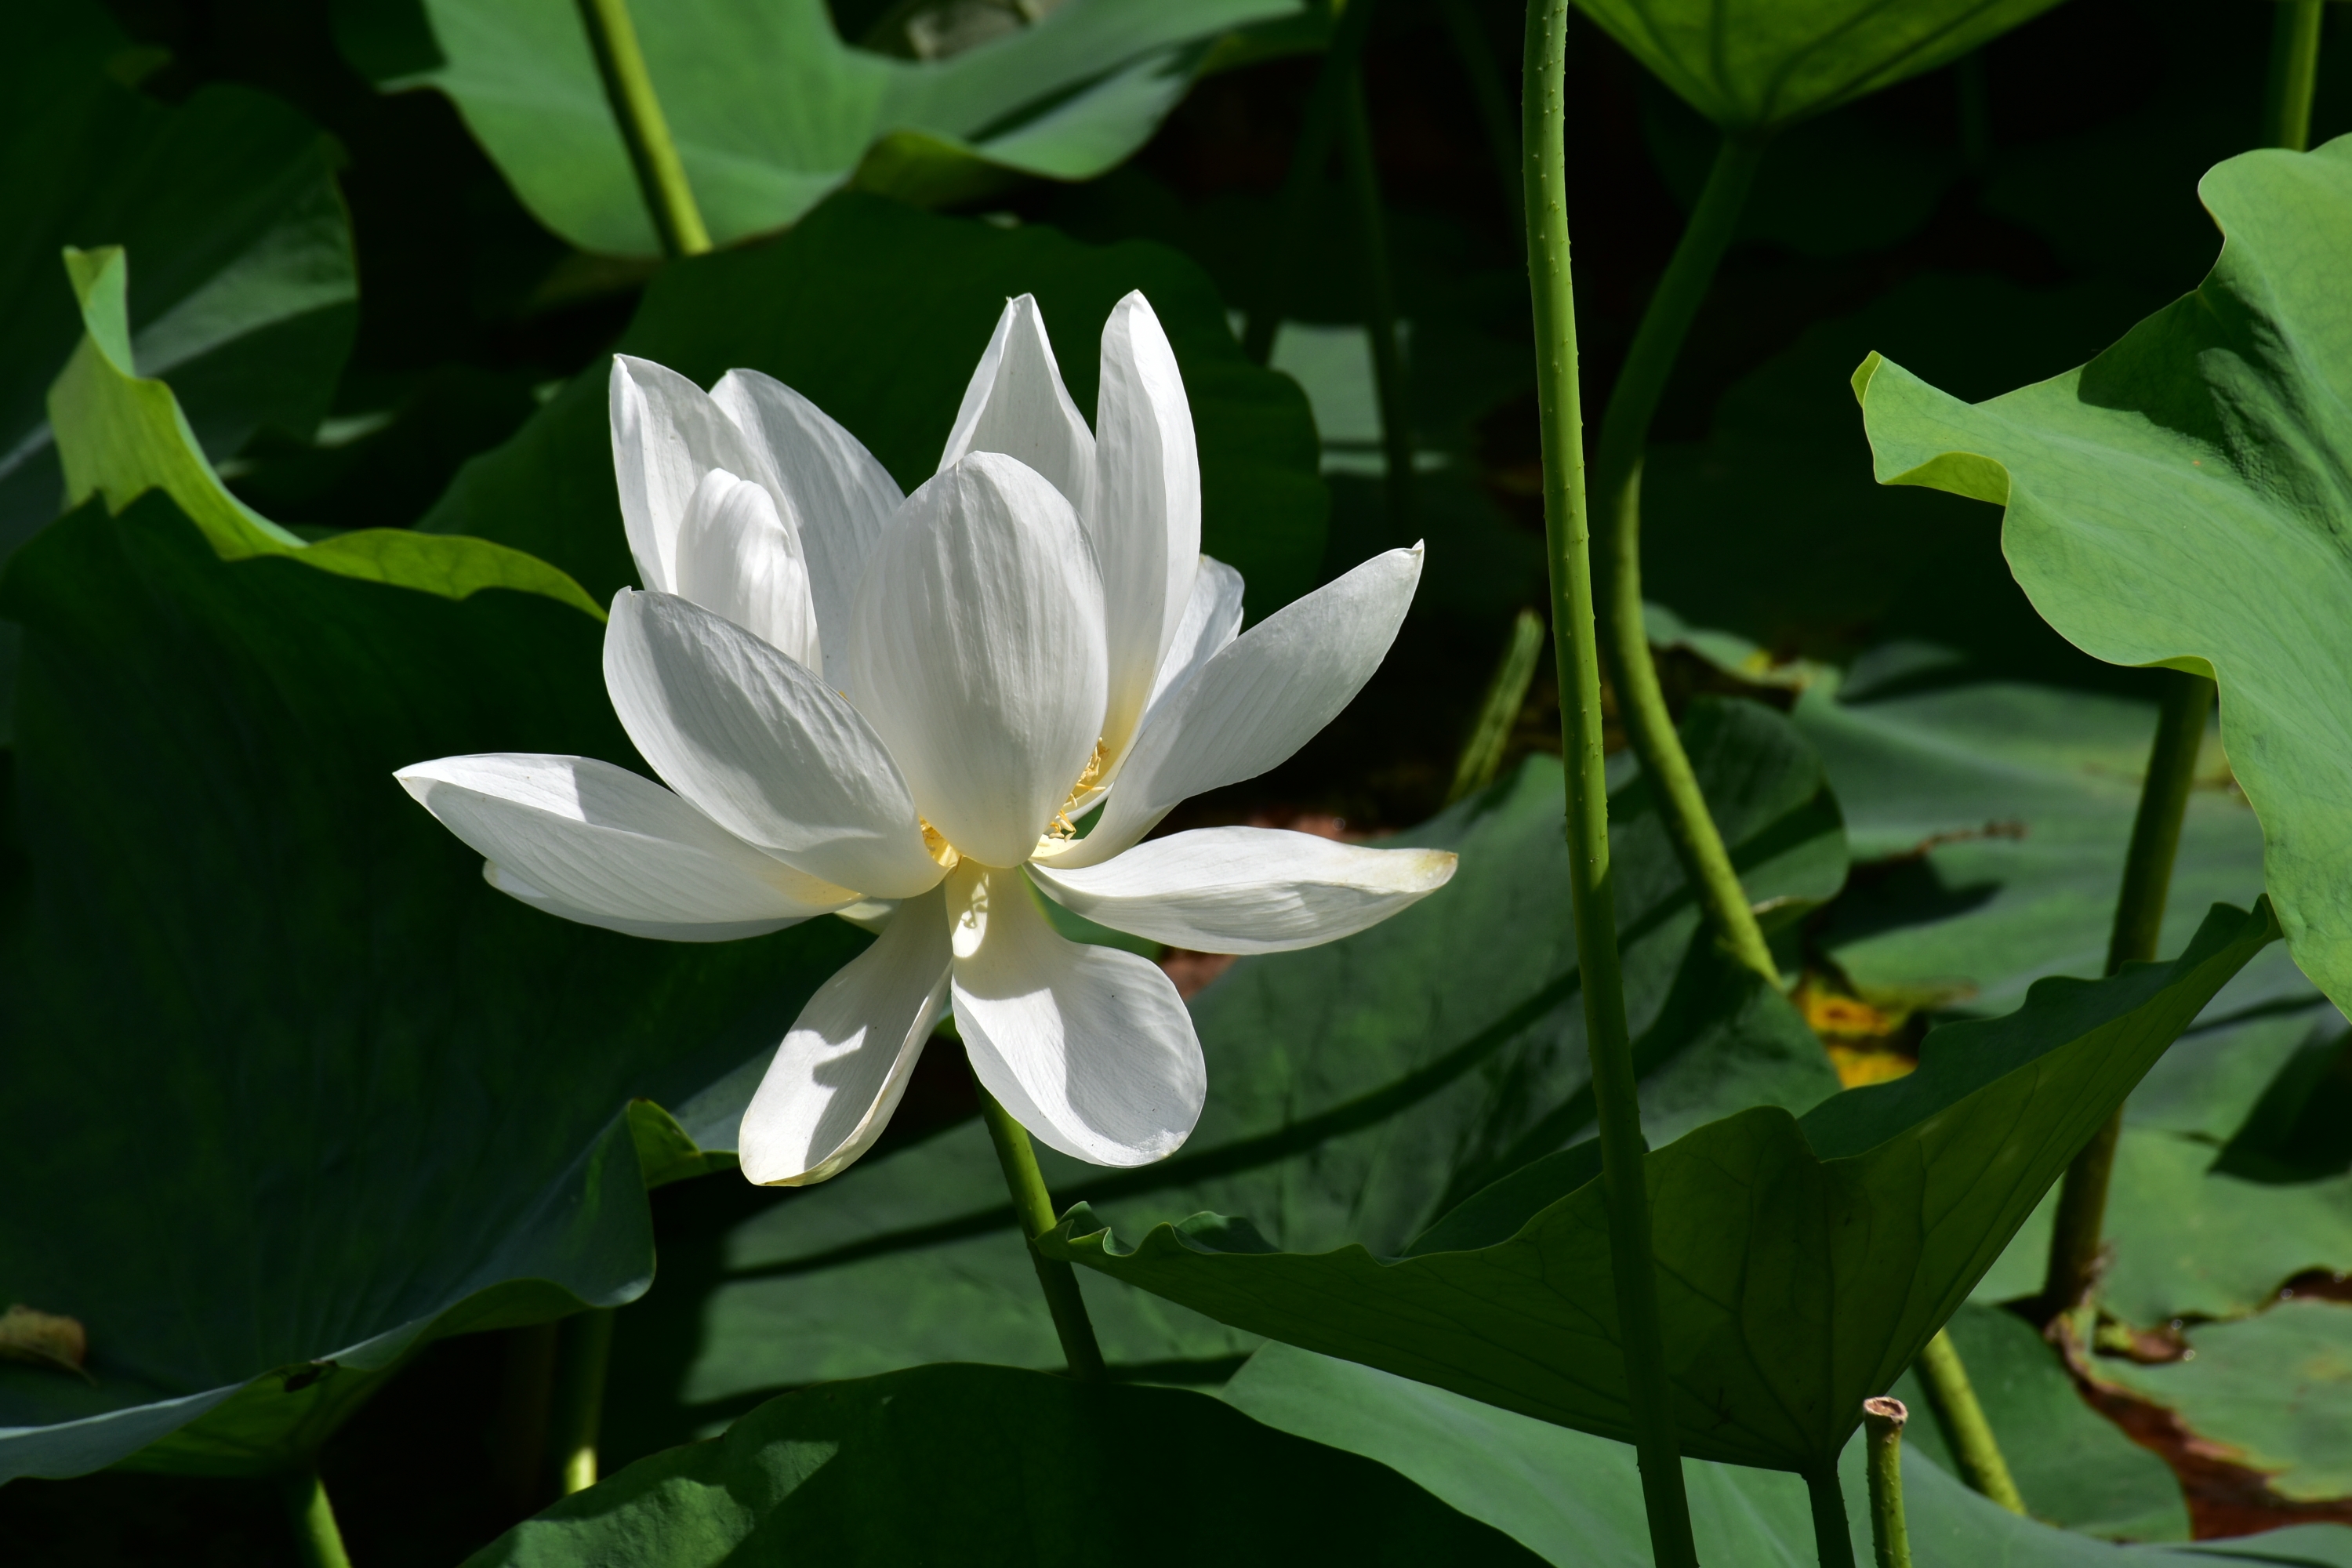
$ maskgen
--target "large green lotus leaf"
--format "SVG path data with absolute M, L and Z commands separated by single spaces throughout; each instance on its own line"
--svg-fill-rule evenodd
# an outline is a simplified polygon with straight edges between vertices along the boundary
M 1772 131 L 1950 61 L 2042 12 L 2057 0 L 1913 0 L 1895 5 L 1881 0 L 1578 0 L 1580 8 L 1697 110 L 1728 132 Z
M 488 889 L 475 857 L 404 795 L 390 772 L 422 758 L 514 747 L 635 760 L 603 694 L 598 623 L 557 596 L 499 588 L 461 599 L 307 566 L 315 548 L 226 560 L 165 494 L 148 495 L 112 519 L 94 502 L 45 531 L 9 566 L 0 609 L 26 628 L 13 781 L 12 856 L 0 902 L 0 1297 L 80 1320 L 89 1335 L 91 1383 L 41 1367 L 0 1363 L 0 1475 L 73 1475 L 117 1461 L 211 1473 L 265 1473 L 314 1445 L 410 1350 L 439 1334 L 543 1319 L 642 1292 L 654 1262 L 628 1103 L 634 1094 L 675 1099 L 772 1045 L 807 994 L 863 941 L 837 921 L 716 947 L 643 942 L 547 918 Z
M 1207 1061 L 1209 1103 L 1185 1148 L 1164 1163 L 1119 1173 L 1040 1153 L 1058 1199 L 1088 1198 L 1133 1226 L 1210 1206 L 1253 1213 L 1294 1246 L 1322 1248 L 1354 1240 L 1391 1252 L 1492 1175 L 1591 1134 L 1591 1117 L 1556 762 L 1535 757 L 1511 776 L 1396 840 L 1455 848 L 1461 866 L 1446 890 L 1364 933 L 1315 950 L 1242 960 L 1192 1004 Z M 898 1152 L 867 1159 L 820 1189 L 743 1211 L 697 1193 L 676 1196 L 705 1210 L 694 1250 L 666 1250 L 663 1285 L 619 1322 L 614 1392 L 646 1442 L 676 1441 L 780 1388 L 950 1358 L 1057 1367 L 1060 1358 L 983 1130 L 969 1121 Z M 1616 792 L 1612 829 L 1630 1005 L 1643 1058 L 1645 1118 L 1660 1138 L 1755 1103 L 1805 1109 L 1838 1088 L 1818 1044 L 1790 1008 L 1697 938 L 1697 915 L 1643 786 L 1633 781 Z M 1703 700 L 1685 721 L 1685 740 L 1753 897 L 1792 914 L 1834 891 L 1843 875 L 1843 840 L 1814 757 L 1782 719 L 1755 705 Z M 1184 1380 L 1222 1375 L 1255 1340 L 1151 1296 L 1081 1274 L 1107 1353 L 1115 1364 Z M 676 1109 L 697 1138 L 727 1139 L 751 1082 Z
M 1541 1561 L 1495 1528 L 1458 1513 L 1383 1465 L 1264 1426 L 1212 1396 L 1182 1389 L 1092 1385 L 1007 1367 L 944 1363 L 805 1390 L 765 1403 L 735 1423 L 723 1438 L 668 1450 L 631 1466 L 525 1522 L 467 1560 L 468 1568 L 578 1568 L 626 1562 L 634 1568 L 713 1568 L 752 1561 L 995 1565 L 1193 1564 L 1207 1561 L 1275 1568 L 1307 1563 L 1532 1567 Z M 1163 1504 L 1132 1510 L 1139 1493 Z
M 2179 1481 L 2161 1457 L 2136 1443 L 2084 1401 L 2058 1352 L 2021 1315 L 1973 1302 L 1961 1308 L 1947 1325 L 1997 1441 L 2032 1516 L 2082 1532 L 2121 1541 L 2187 1541 L 2191 1521 Z M 1914 1413 L 1905 1435 L 1905 1454 L 1926 1456 L 1948 1472 L 1958 1473 L 1945 1426 L 1914 1369 L 1896 1381 L 1891 1392 Z
M 2118 1145 L 2104 1229 L 2116 1252 L 2099 1289 L 2102 1308 L 2130 1323 L 2157 1327 L 2175 1318 L 2238 1318 L 2256 1310 L 2286 1281 L 2309 1269 L 2352 1270 L 2352 1176 L 2342 1175 L 2290 1184 L 2262 1183 L 2214 1169 L 2216 1150 L 2210 1141 L 2127 1125 Z M 2037 1213 L 1978 1291 L 1981 1300 L 2008 1300 L 2035 1292 L 2042 1285 L 2049 1236 L 2050 1215 Z
M 1065 380 L 1082 411 L 1094 408 L 1101 324 L 1119 297 L 1140 288 L 1166 328 L 1185 381 L 1199 446 L 1203 499 L 1202 549 L 1244 572 L 1253 615 L 1265 615 L 1313 586 L 1321 562 L 1328 500 L 1319 479 L 1314 423 L 1295 384 L 1244 359 L 1212 286 L 1193 264 L 1156 244 L 1084 247 L 1045 227 L 1013 228 L 928 216 L 877 197 L 853 194 L 836 197 L 779 241 L 665 268 L 617 347 L 675 368 L 707 386 L 738 365 L 767 372 L 796 388 L 854 432 L 908 490 L 932 474 L 967 382 L 1008 296 L 1033 291 L 1041 301 Z M 420 527 L 504 541 L 567 569 L 602 602 L 635 577 L 619 521 L 610 447 L 605 368 L 600 364 L 573 381 L 506 446 L 472 462 Z
M 969 196 L 1024 174 L 1079 181 L 1104 173 L 1140 147 L 1234 29 L 1302 17 L 1299 0 L 1074 0 L 1037 25 L 939 61 L 897 59 L 845 46 L 822 0 L 674 0 L 635 8 L 635 29 L 682 163 L 713 240 L 721 245 L 787 226 L 847 181 L 924 200 Z M 589 251 L 655 255 L 657 242 L 577 10 L 568 0 L 422 0 L 430 38 L 400 37 L 383 22 L 395 6 L 349 6 L 339 19 L 346 54 L 386 88 L 431 86 L 446 93 L 533 216 Z
M 1530 1418 L 1371 1368 L 1274 1343 L 1264 1348 L 1224 1386 L 1223 1396 L 1265 1425 L 1385 1463 L 1458 1510 L 1507 1532 L 1559 1568 L 1649 1568 L 1651 1559 L 1638 1471 L 1630 1447 Z M 2186 1568 L 2218 1558 L 2311 1568 L 2352 1565 L 2352 1528 L 2316 1524 L 2189 1547 L 2116 1546 L 2016 1517 L 1969 1489 L 1921 1449 L 1916 1435 L 1926 1418 L 1916 1405 L 1904 1452 L 1905 1498 L 1913 1562 L 1927 1568 Z M 1796 1477 L 1686 1458 L 1684 1470 L 1701 1561 L 1759 1568 L 1812 1568 L 1818 1561 L 1805 1489 Z M 1841 1456 L 1839 1469 L 1856 1561 L 1872 1560 L 1867 1496 L 1858 1440 Z
M 2174 1410 L 2189 1431 L 2236 1462 L 2268 1474 L 2270 1490 L 2294 1501 L 2315 1501 L 2352 1496 L 2352 1307 L 2323 1299 L 2285 1300 L 2244 1321 L 2196 1325 L 2187 1334 L 2193 1353 L 2177 1362 L 2143 1365 L 2117 1358 L 2097 1358 L 2096 1374 Z
M 1861 1400 L 1885 1390 L 1965 1298 L 2084 1141 L 2223 983 L 2278 932 L 2266 904 L 2249 914 L 2218 906 L 2182 956 L 2100 982 L 2047 979 L 2008 1017 L 1950 1025 L 1930 1036 L 1912 1076 L 1833 1097 L 1801 1118 L 1763 1107 L 1706 1125 L 1648 1156 L 1662 1320 L 1685 1454 L 1800 1471 L 1832 1461 L 1860 1421 Z M 1550 1158 L 1570 1173 L 1553 1199 L 1534 1166 L 1502 1184 L 1528 1200 L 1517 1208 L 1473 1198 L 1468 1225 L 1450 1218 L 1396 1262 L 1357 1244 L 1317 1254 L 1279 1251 L 1246 1221 L 1209 1214 L 1152 1229 L 1131 1249 L 1081 1205 L 1042 1243 L 1045 1248 L 1249 1331 L 1394 1371 L 1538 1417 L 1622 1439 L 1631 1435 L 1609 1263 L 1608 1222 L 1593 1163 L 1572 1150 Z
M 348 223 L 333 181 L 332 144 L 309 121 L 278 100 L 237 86 L 207 86 L 172 108 L 116 80 L 138 58 L 97 0 L 35 0 L 11 9 L 9 43 L 0 63 L 0 561 L 63 509 L 64 486 L 43 400 L 84 331 L 74 296 L 58 265 L 61 247 L 135 246 L 142 271 L 125 303 L 128 363 L 169 380 L 183 398 L 194 433 L 215 457 L 226 458 L 264 425 L 307 436 L 326 407 L 354 331 L 356 287 Z M 0 622 L 0 742 L 6 739 L 18 631 Z
M 2050 624 L 2090 654 L 2119 665 L 2167 664 L 2216 674 L 2223 734 L 2235 776 L 2265 827 L 2265 880 L 2295 961 L 2334 999 L 2352 999 L 2352 883 L 2342 873 L 2352 853 L 2352 701 L 2338 674 L 2352 664 L 2352 571 L 2339 536 L 2352 500 L 2352 302 L 2340 285 L 2340 258 L 2352 250 L 2352 137 L 2309 153 L 2260 151 L 2218 164 L 2199 187 L 2226 237 L 2221 258 L 2202 285 L 2081 369 L 1976 405 L 1962 404 L 1874 355 L 1854 374 L 1882 481 L 1932 486 L 2005 506 L 2003 547 L 2020 583 Z

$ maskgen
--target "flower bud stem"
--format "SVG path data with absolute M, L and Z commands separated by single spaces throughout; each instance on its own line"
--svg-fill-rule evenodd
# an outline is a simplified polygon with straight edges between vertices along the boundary
M 1696 1568 L 1696 1560 L 1659 1316 L 1642 1134 L 1615 929 L 1589 530 L 1584 486 L 1580 400 L 1565 181 L 1563 79 L 1569 0 L 1529 0 L 1523 89 L 1525 198 L 1542 440 L 1547 549 L 1561 722 L 1570 888 L 1600 1141 L 1620 1346 L 1654 1559 L 1663 1568 Z
M 1867 1444 L 1867 1476 L 1876 1568 L 1911 1568 L 1901 1477 L 1901 1436 L 1908 1413 L 1901 1401 L 1881 1397 L 1864 1402 L 1864 1422 Z
M 665 257 L 674 258 L 701 254 L 713 247 L 672 137 L 635 30 L 626 0 L 578 0 L 581 16 L 607 96 Z
M 1053 1230 L 1058 1220 L 1027 1133 L 974 1077 L 974 1085 L 1013 1203 L 1066 1358 L 1069 1376 L 1082 1382 L 1102 1382 L 1108 1377 L 1104 1361 L 1071 1263 L 1046 1258 L 1037 1251 L 1034 1239 Z

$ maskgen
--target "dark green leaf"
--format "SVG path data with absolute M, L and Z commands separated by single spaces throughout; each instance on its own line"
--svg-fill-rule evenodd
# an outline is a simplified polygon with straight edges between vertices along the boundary
M 1082 410 L 1094 406 L 1100 326 L 1118 297 L 1140 288 L 1166 327 L 1184 376 L 1199 443 L 1203 490 L 1202 549 L 1244 573 L 1252 614 L 1262 616 L 1313 586 L 1322 556 L 1326 496 L 1317 474 L 1316 432 L 1296 385 L 1244 359 L 1206 278 L 1175 253 L 1142 242 L 1105 248 L 1080 246 L 1052 231 L 931 217 L 871 196 L 838 196 L 779 242 L 667 268 L 656 279 L 618 349 L 662 363 L 708 386 L 739 365 L 768 372 L 797 389 L 859 437 L 907 489 L 932 474 L 964 388 L 1007 296 L 1032 291 L 1039 297 L 1072 397 Z M 618 517 L 609 441 L 605 368 L 601 363 L 577 379 L 506 446 L 469 465 L 422 528 L 493 539 L 529 551 L 572 573 L 601 603 L 635 576 Z
M 5 883 L 0 953 L 0 1189 L 39 1198 L 0 1207 L 0 1295 L 86 1324 L 94 1386 L 31 1366 L 0 1365 L 0 1474 L 73 1475 L 135 1455 L 148 1467 L 263 1474 L 317 1444 L 408 1351 L 436 1335 L 542 1319 L 638 1294 L 652 1274 L 651 1236 L 625 1105 L 637 1093 L 674 1102 L 772 1045 L 813 987 L 862 940 L 837 921 L 711 948 L 637 941 L 549 919 L 488 889 L 477 860 L 400 792 L 391 770 L 435 755 L 522 747 L 635 761 L 604 698 L 595 621 L 549 596 L 496 588 L 461 600 L 310 568 L 299 550 L 227 563 L 163 495 L 149 495 L 112 520 L 95 503 L 49 529 L 11 563 L 0 609 L 26 628 L 12 802 L 27 870 Z
M 639 1462 L 523 1524 L 468 1560 L 469 1568 L 563 1568 L 625 1562 L 635 1568 L 711 1568 L 750 1561 L 1003 1565 L 1224 1563 L 1286 1568 L 1297 1563 L 1531 1565 L 1540 1561 L 1501 1531 L 1455 1512 L 1383 1465 L 1271 1429 L 1207 1395 L 1177 1389 L 1095 1385 L 1007 1368 L 949 1363 L 802 1391 L 759 1406 L 718 1440 L 671 1450 Z M 1123 1504 L 1155 1500 L 1132 1515 Z
M 1048 1184 L 1063 1202 L 1087 1196 L 1130 1226 L 1208 1206 L 1249 1213 L 1288 1246 L 1310 1249 L 1358 1239 L 1386 1253 L 1399 1249 L 1454 1200 L 1506 1170 L 1590 1134 L 1592 1127 L 1556 763 L 1543 758 L 1398 840 L 1456 848 L 1461 867 L 1445 893 L 1360 935 L 1319 949 L 1241 961 L 1192 1004 L 1208 1065 L 1209 1105 L 1185 1149 L 1161 1164 L 1118 1173 L 1045 1155 Z M 740 1208 L 709 1222 L 724 1237 L 664 1258 L 664 1288 L 621 1321 L 615 1390 L 655 1442 L 676 1440 L 773 1389 L 929 1360 L 977 1359 L 1058 1367 L 1060 1356 L 1007 1209 L 986 1132 L 969 1121 L 745 1217 Z M 1629 997 L 1645 1065 L 1644 1114 L 1661 1138 L 1759 1101 L 1801 1110 L 1837 1089 L 1823 1053 L 1791 1009 L 1727 966 L 1704 937 L 1663 832 L 1638 782 L 1619 789 L 1612 825 Z M 1754 897 L 1810 903 L 1833 891 L 1843 873 L 1842 835 L 1814 759 L 1784 721 L 1754 704 L 1704 701 L 1686 721 L 1685 739 Z M 1255 1341 L 1151 1296 L 1082 1275 L 1108 1357 L 1171 1378 L 1220 1377 Z M 703 1123 L 719 1139 L 732 1131 L 723 1095 L 712 1094 Z
M 2003 551 L 2042 615 L 2083 649 L 2116 665 L 2164 664 L 2219 675 L 2222 731 L 2234 773 L 2265 827 L 2265 880 L 2295 960 L 2331 997 L 2352 1000 L 2352 905 L 2342 897 L 2342 868 L 2352 851 L 2352 817 L 2339 808 L 2352 700 L 2336 673 L 2352 660 L 2341 525 L 2352 505 L 2352 309 L 2334 261 L 2352 249 L 2352 137 L 2307 154 L 2266 150 L 2229 160 L 2206 175 L 2199 193 L 2227 237 L 2221 257 L 2200 289 L 2145 321 L 2085 367 L 1977 405 L 1963 404 L 1874 355 L 1854 375 L 1883 482 L 1931 486 L 2004 506 Z
M 1706 1126 L 1649 1156 L 1664 1328 L 1685 1454 L 1801 1470 L 1832 1460 L 1859 1422 L 1861 1400 L 1886 1388 L 1968 1293 L 2085 1139 L 2221 984 L 2277 933 L 2266 905 L 2250 914 L 2218 907 L 2181 958 L 2098 983 L 2044 980 L 2009 1017 L 1952 1025 L 1930 1037 L 1913 1075 L 1834 1097 L 1798 1120 L 1780 1108 L 1759 1108 Z M 1360 1244 L 1314 1255 L 1276 1252 L 1243 1223 L 1209 1214 L 1154 1228 L 1129 1250 L 1085 1207 L 1069 1213 L 1044 1247 L 1255 1332 L 1387 1368 L 1533 1415 L 1617 1437 L 1630 1434 L 1600 1184 L 1592 1182 L 1531 1215 L 1510 1240 L 1472 1251 L 1427 1254 L 1385 1264 Z
M 1105 172 L 1141 146 L 1232 29 L 1297 16 L 1297 0 L 1166 0 L 1142 8 L 1118 0 L 1075 0 L 1041 23 L 940 61 L 898 60 L 843 45 L 822 0 L 786 0 L 757 6 L 736 0 L 641 7 L 635 26 L 686 174 L 713 239 L 721 245 L 787 226 L 847 181 L 924 201 L 971 198 L 1027 175 L 1079 181 Z M 422 0 L 428 37 L 391 36 L 385 5 L 347 6 L 343 47 L 362 69 L 388 88 L 431 86 L 447 93 L 534 216 L 591 252 L 655 255 L 656 241 L 576 8 L 569 0 Z

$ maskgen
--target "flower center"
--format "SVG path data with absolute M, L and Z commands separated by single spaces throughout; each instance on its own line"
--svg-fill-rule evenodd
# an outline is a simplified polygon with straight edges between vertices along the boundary
M 919 816 L 918 821 L 925 848 L 929 855 L 943 869 L 953 870 L 962 858 L 939 830 L 926 819 Z
M 1099 782 L 1105 765 L 1105 753 L 1102 742 L 1098 738 L 1087 761 L 1062 806 L 1051 820 L 1046 836 L 1048 839 L 1066 842 L 1076 837 L 1076 829 L 1070 814 Z

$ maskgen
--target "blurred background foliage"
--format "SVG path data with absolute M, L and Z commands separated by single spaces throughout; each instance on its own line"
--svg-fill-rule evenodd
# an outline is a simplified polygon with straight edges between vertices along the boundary
M 1282 194 L 1322 34 L 1265 5 L 1088 58 L 1083 103 L 994 82 L 918 137 L 831 156 L 802 193 L 711 205 L 736 247 L 685 289 L 572 187 L 476 121 L 453 0 L 118 0 L 40 6 L 40 42 L 0 72 L 0 559 L 51 522 L 61 479 L 42 400 L 82 329 L 58 247 L 130 247 L 129 333 L 140 374 L 167 380 L 229 490 L 304 538 L 373 527 L 479 533 L 534 551 L 604 597 L 627 574 L 601 471 L 604 357 L 620 342 L 709 380 L 740 359 L 778 369 L 861 432 L 903 482 L 920 477 L 998 297 L 1035 288 L 1085 407 L 1095 323 L 1125 287 L 1149 289 L 1181 353 L 1203 437 L 1209 548 L 1245 567 L 1257 616 L 1378 550 L 1428 538 L 1428 576 L 1396 652 L 1354 707 L 1284 768 L 1187 806 L 1176 826 L 1245 820 L 1360 836 L 1423 825 L 1444 808 L 1476 700 L 1521 609 L 1543 603 L 1537 438 L 1521 237 L 1495 144 L 1496 85 L 1517 81 L 1519 8 L 1490 0 L 1387 0 L 1363 55 L 1389 268 L 1408 369 L 1410 513 L 1387 482 L 1364 241 L 1339 179 L 1318 184 L 1286 263 Z M 1875 486 L 1847 376 L 1873 349 L 1961 397 L 1984 397 L 2077 365 L 2203 276 L 2218 241 L 2193 193 L 2208 166 L 2256 142 L 2272 7 L 2211 0 L 2069 0 L 1961 58 L 1781 134 L 1660 409 L 1645 477 L 1646 584 L 1670 692 L 1692 723 L 1727 696 L 1771 709 L 1777 775 L 1718 803 L 1805 821 L 1775 941 L 1844 1082 L 1901 1070 L 1930 1020 L 2012 1008 L 2040 974 L 2095 973 L 2153 707 L 2145 678 L 2075 653 L 2034 615 L 2000 560 L 1996 511 L 1942 493 Z M 1996 1304 L 2040 1284 L 2033 1223 L 1953 1327 L 2043 1518 L 2138 1540 L 2309 1517 L 2351 1519 L 2342 1426 L 2277 1420 L 2289 1400 L 2345 1400 L 2347 1361 L 2292 1397 L 2280 1384 L 2352 1345 L 2327 1298 L 2352 1263 L 2343 1021 L 2274 948 L 2236 981 L 2133 1098 L 2117 1182 L 2109 1422 Z M 979 1154 L 968 1081 L 934 1050 L 877 1155 L 837 1184 L 834 1211 L 722 1177 L 652 1195 L 658 1285 L 619 1318 L 608 1465 L 708 1431 L 785 1387 L 942 1356 L 1052 1363 L 1009 1247 L 982 1258 L 899 1200 L 947 1189 Z M 1595 26 L 1570 35 L 1567 131 L 1587 409 L 1598 410 L 1706 172 L 1715 131 Z M 452 1563 L 522 1511 L 494 1464 L 510 1337 L 471 1333 L 433 1344 L 324 1447 L 320 1466 L 368 1564 Z M 270 1484 L 106 1473 L 0 1489 L 0 1534 L 47 1562 L 291 1562 Z M 1402 1188 L 1374 1162 L 1320 1161 L 1311 1192 L 1269 1166 L 1306 1245 L 1327 1211 L 1377 1215 L 1396 1247 L 1428 1219 L 1397 1194 L 1462 1189 L 1525 1130 L 1469 1101 L 1415 1100 L 1364 1139 L 1429 1142 Z M 1479 813 L 1425 826 L 1463 847 L 1497 952 L 1552 985 L 1565 937 L 1514 913 L 1542 881 L 1541 763 Z M 874 58 L 986 58 L 1028 26 L 1021 7 L 982 0 L 835 0 L 832 27 Z M 2261 838 L 2215 747 L 2190 812 L 2168 930 L 2176 945 L 2212 900 L 2253 898 Z M 1097 1310 L 1129 1375 L 1215 1383 L 1255 1342 L 1149 1297 Z M 1231 985 L 1202 1001 L 1203 1040 L 1242 1062 L 1281 1036 L 1279 1010 Z M 411 752 L 522 742 L 481 717 L 510 708 L 584 732 L 608 719 L 542 707 L 525 676 L 478 697 L 465 741 L 400 737 Z M 1541 1012 L 1496 1054 L 1489 1095 L 1578 1070 Z M 2312 142 L 2352 130 L 2352 31 L 2331 7 Z M 1427 1064 L 1375 1028 L 1328 1089 L 1374 1099 Z M 1628 946 L 1642 1008 L 1671 1016 L 1685 931 Z M 2165 1420 L 2243 1459 L 2187 1494 L 2158 1458 Z M 1540 660 L 1499 764 L 1558 748 L 1549 660 Z M 369 613 L 358 590 L 284 584 L 278 614 L 336 622 Z M 1264 376 L 1234 342 L 1242 313 L 1278 300 L 1285 319 Z M 916 1334 L 903 1280 L 951 1279 L 930 1304 L 962 1337 Z M 1099 116 L 1092 165 L 1034 129 L 1056 114 Z M 855 266 L 857 225 L 904 236 L 888 275 Z M 108 700 L 49 672 L 25 684 L 56 712 Z M 590 1296 L 646 1264 L 633 1237 L 579 1289 Z M 809 1323 L 819 1301 L 866 1338 L 847 1360 Z M 523 634 L 451 608 L 444 643 Z M 1653 1115 L 1724 1109 L 1661 1078 Z M 1058 1195 L 1118 1199 L 1075 1168 L 1048 1170 Z M 27 851 L 11 837 L 0 858 L 17 910 Z M 44 548 L 101 551 L 88 515 Z M 16 691 L 16 627 L 0 621 L 0 680 Z M 1237 1201 L 1169 1172 L 1191 1207 Z M 13 751 L 0 763 L 11 835 L 21 781 Z M 673 118 L 728 113 L 725 82 Z M 790 1009 L 724 970 L 752 1012 Z M 938 309 L 895 320 L 893 301 L 919 289 Z M 94 611 L 71 625 L 94 647 L 112 634 Z M 835 180 L 865 192 L 803 215 Z

